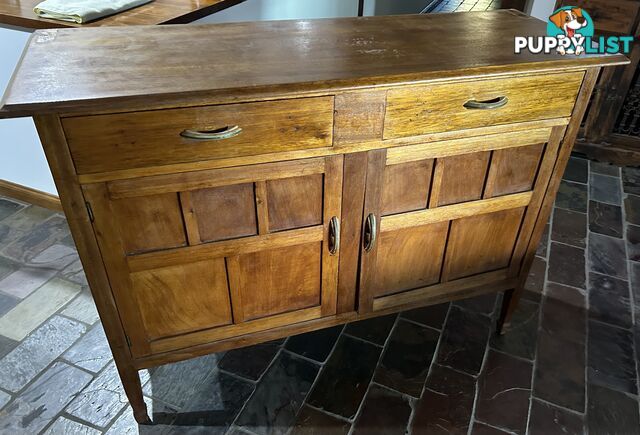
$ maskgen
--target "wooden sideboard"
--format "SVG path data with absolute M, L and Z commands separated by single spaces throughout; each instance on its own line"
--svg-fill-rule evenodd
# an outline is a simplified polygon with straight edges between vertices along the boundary
M 418 306 L 505 290 L 501 324 L 507 324 L 521 292 L 600 68 L 627 63 L 625 56 L 579 56 L 513 54 L 513 36 L 545 34 L 545 24 L 515 11 L 185 26 L 35 31 L 4 99 L 4 116 L 33 115 L 126 391 L 138 422 L 148 421 L 136 370 Z

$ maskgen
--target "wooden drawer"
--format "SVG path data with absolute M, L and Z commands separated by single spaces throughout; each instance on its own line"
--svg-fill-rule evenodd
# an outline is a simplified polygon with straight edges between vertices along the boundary
M 583 76 L 583 72 L 567 73 L 504 78 L 392 89 L 388 92 L 383 139 L 389 139 L 495 125 L 570 116 Z M 468 107 L 470 101 L 484 103 L 484 108 Z M 498 101 L 507 102 L 500 107 L 485 108 Z
M 62 122 L 76 169 L 79 174 L 85 174 L 224 158 L 326 147 L 332 146 L 333 108 L 333 97 L 323 97 L 162 110 L 64 118 Z M 181 136 L 185 130 L 200 131 L 209 131 L 238 125 L 242 130 L 238 135 L 221 139 L 194 139 Z

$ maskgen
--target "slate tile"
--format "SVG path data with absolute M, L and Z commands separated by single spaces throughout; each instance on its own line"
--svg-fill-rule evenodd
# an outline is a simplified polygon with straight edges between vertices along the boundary
M 502 335 L 492 334 L 490 347 L 506 353 L 531 360 L 535 357 L 536 342 L 539 319 L 539 304 L 525 300 L 521 300 L 512 318 L 508 331 Z
M 614 325 L 626 328 L 630 328 L 632 324 L 632 312 L 630 296 L 629 283 L 626 281 L 604 275 L 591 272 L 589 275 L 589 287 L 588 291 L 589 299 L 589 314 L 590 318 Z
M 0 293 L 0 318 L 16 306 L 21 300 L 13 296 L 2 293 Z
M 15 348 L 19 343 L 19 342 L 0 335 L 0 358 L 2 358 Z
M 620 206 L 602 203 L 603 202 L 589 201 L 589 229 L 593 232 L 619 238 L 622 238 L 622 212 Z
M 590 169 L 591 173 L 601 174 L 605 175 L 614 176 L 620 178 L 620 169 L 618 166 L 614 165 L 604 162 L 599 162 L 591 160 L 590 163 Z
M 61 362 L 57 362 L 48 369 L 18 397 L 0 412 L 0 433 L 15 434 L 25 433 L 34 434 L 43 429 L 72 399 L 76 394 L 90 382 L 91 375 L 79 369 Z
M 64 278 L 70 281 L 84 286 L 88 286 L 88 282 L 81 263 L 80 260 L 75 260 L 64 269 L 61 274 Z
M 479 373 L 482 363 L 491 328 L 491 319 L 481 314 L 463 310 L 456 306 L 452 306 L 444 329 L 437 359 L 438 363 L 475 375 Z
M 547 266 L 547 263 L 545 259 L 537 256 L 535 256 L 530 269 L 529 274 L 525 283 L 525 290 L 523 293 L 523 298 L 537 302 L 540 301 L 542 293 L 543 293 Z
M 600 202 L 617 205 L 621 205 L 621 186 L 619 178 L 594 173 L 590 175 L 589 189 L 590 199 Z
M 547 287 L 547 294 L 544 302 L 541 323 L 541 330 L 546 332 L 550 335 L 568 341 L 584 344 L 586 340 L 586 319 L 587 315 L 586 306 L 586 297 L 580 290 L 554 283 L 549 283 Z
M 0 222 L 0 240 L 3 240 L 3 248 L 8 247 L 15 241 L 33 230 L 37 226 L 53 216 L 53 212 L 37 206 L 29 206 L 13 214 Z
M 633 344 L 633 336 L 631 332 L 598 322 L 589 321 L 588 374 L 589 383 L 637 395 L 636 371 Z
M 106 433 L 106 435 L 156 435 L 160 433 L 165 434 L 176 428 L 168 425 L 175 419 L 177 414 L 176 410 L 156 400 L 146 397 L 144 398 L 147 408 L 147 412 L 153 423 L 152 425 L 140 425 L 135 421 L 131 407 L 128 404 L 123 411 Z M 181 433 L 185 433 L 184 427 L 178 427 Z
M 365 398 L 361 414 L 355 424 L 354 429 L 354 434 L 369 434 L 390 435 L 394 434 L 403 435 L 405 434 L 411 413 L 411 406 L 408 400 L 401 395 L 376 385 L 372 385 Z
M 65 218 L 59 215 L 55 215 L 50 218 L 40 223 L 9 245 L 2 249 L 2 254 L 9 258 L 26 263 L 38 254 L 62 239 L 69 234 L 69 229 Z
M 259 435 L 270 434 L 279 434 L 286 433 L 293 424 L 300 409 L 319 371 L 319 367 L 312 363 L 284 352 L 279 354 L 276 360 L 266 373 L 237 419 L 235 424 Z
M 98 430 L 77 422 L 64 417 L 58 417 L 50 427 L 45 431 L 43 435 L 99 435 L 102 433 Z
M 476 419 L 492 426 L 520 434 L 525 434 L 527 425 L 529 406 L 529 399 L 531 388 L 532 363 L 498 352 L 490 350 L 487 359 L 485 367 L 478 381 L 478 397 L 476 407 Z
M 11 395 L 5 392 L 0 390 L 0 411 L 4 408 L 7 403 L 12 399 Z M 1 412 L 0 415 L 2 415 Z
M 280 348 L 278 344 L 272 343 L 263 343 L 248 347 L 230 350 L 223 356 L 218 365 L 222 369 L 248 379 L 254 380 L 258 380 L 273 360 Z
M 188 405 L 180 410 L 172 424 L 177 429 L 189 428 L 192 433 L 198 428 L 204 433 L 211 434 L 224 434 L 238 414 L 245 403 L 254 390 L 254 384 L 237 378 L 216 370 L 203 380 L 203 384 Z
M 475 435 L 503 435 L 509 433 L 479 422 L 475 422 L 473 427 L 472 434 Z
M 552 242 L 551 246 L 548 270 L 548 280 L 562 284 L 569 285 L 574 287 L 585 288 L 585 249 Z
M 90 325 L 94 324 L 99 318 L 96 306 L 91 293 L 87 287 L 82 292 L 65 307 L 61 313 L 62 314 Z
M 295 425 L 292 430 L 291 435 L 347 435 L 352 425 L 347 422 L 304 405 L 297 418 Z
M 53 277 L 57 273 L 55 270 L 45 269 L 41 269 L 30 267 L 23 267 L 10 274 L 0 281 L 0 292 L 11 295 L 20 299 L 24 298 L 43 285 Z
M 581 247 L 586 247 L 587 225 L 587 216 L 582 213 L 556 208 L 554 210 L 553 224 L 551 240 L 574 246 Z
M 97 324 L 75 344 L 62 355 L 62 358 L 75 365 L 95 373 L 99 372 L 103 368 L 112 360 L 113 356 L 107 341 L 104 330 L 101 324 Z
M 631 224 L 640 225 L 640 196 L 633 195 L 629 195 L 624 199 L 624 203 L 625 211 L 626 221 Z
M 0 386 L 9 391 L 16 392 L 20 390 L 62 353 L 85 332 L 85 327 L 77 322 L 57 316 L 54 316 L 6 355 L 0 362 Z
M 489 293 L 481 295 L 470 298 L 458 300 L 454 302 L 454 305 L 464 309 L 489 316 L 493 314 L 495 310 L 497 293 Z
M 587 212 L 587 185 L 570 182 L 563 180 L 560 185 L 555 202 L 556 207 L 575 211 L 585 213 Z
M 341 336 L 333 353 L 325 365 L 308 401 L 310 405 L 350 419 L 355 415 L 367 389 L 369 383 L 373 376 L 382 349 L 374 345 L 346 336 Z
M 329 355 L 335 344 L 344 326 L 340 325 L 330 328 L 326 328 L 295 336 L 290 337 L 285 344 L 285 348 L 290 351 L 297 354 L 323 363 Z
M 640 226 L 631 225 L 629 224 L 626 229 L 627 253 L 628 259 L 633 261 L 640 262 Z
M 528 434 L 533 435 L 580 435 L 584 433 L 584 424 L 582 416 L 544 402 L 534 399 L 532 403 Z
M 375 381 L 390 388 L 417 398 L 420 397 L 439 338 L 440 333 L 432 329 L 404 321 L 399 321 L 392 333 L 388 344 L 374 378 Z
M 57 278 L 48 282 L 26 298 L 10 311 L 0 318 L 0 334 L 12 339 L 20 341 L 72 299 L 81 291 L 79 286 Z
M 548 222 L 545 226 L 545 229 L 541 237 L 539 244 L 537 248 L 536 255 L 537 255 L 546 259 L 547 257 L 548 246 L 550 230 L 550 225 Z
M 385 343 L 394 324 L 398 314 L 393 314 L 391 315 L 371 318 L 347 324 L 344 332 L 352 336 L 360 338 L 381 346 Z
M 64 269 L 71 263 L 75 261 L 79 261 L 76 250 L 61 244 L 54 244 L 31 259 L 28 263 L 28 265 L 33 267 L 60 270 Z
M 18 265 L 14 262 L 10 260 L 3 257 L 0 257 L 0 280 L 1 280 L 5 277 L 14 272 L 18 269 Z
M 427 386 L 422 397 L 415 405 L 415 415 L 412 422 L 412 433 L 417 434 L 448 433 L 467 433 L 471 418 L 476 390 L 476 382 L 473 377 L 436 364 L 434 364 L 427 381 Z
M 218 362 L 219 355 L 215 354 L 210 354 L 201 357 L 165 365 L 152 369 L 149 382 L 144 386 L 143 390 L 146 395 L 159 400 L 174 408 L 179 409 L 186 405 L 192 396 L 198 392 L 203 385 L 203 381 L 212 373 Z
M 417 323 L 441 330 L 444 324 L 450 305 L 449 303 L 441 303 L 443 304 L 432 305 L 414 309 L 400 313 L 401 318 L 407 319 Z
M 0 198 L 0 221 L 8 217 L 24 208 L 25 206 L 16 202 L 4 198 Z
M 624 192 L 632 194 L 640 194 L 640 168 L 626 167 L 622 167 L 622 174 L 623 188 Z
M 588 167 L 589 161 L 585 159 L 572 156 L 569 160 L 562 178 L 565 180 L 573 181 L 583 183 L 587 183 L 588 177 Z
M 589 434 L 623 434 L 628 435 L 640 433 L 640 418 L 638 414 L 638 402 L 622 393 L 598 386 L 589 384 L 589 400 L 587 414 L 587 423 Z
M 591 233 L 589 236 L 589 267 L 591 271 L 624 279 L 627 279 L 627 263 L 624 242 L 623 240 L 610 237 L 598 234 Z
M 636 324 L 640 324 L 640 263 L 631 262 L 630 265 L 630 282 L 636 316 L 635 315 Z

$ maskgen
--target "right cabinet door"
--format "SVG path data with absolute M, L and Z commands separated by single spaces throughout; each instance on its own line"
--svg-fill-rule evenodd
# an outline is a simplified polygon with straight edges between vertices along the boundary
M 427 299 L 435 299 L 448 293 L 517 276 L 556 158 L 564 127 L 552 127 L 370 151 L 368 156 L 362 240 L 359 311 L 367 312 L 408 305 Z

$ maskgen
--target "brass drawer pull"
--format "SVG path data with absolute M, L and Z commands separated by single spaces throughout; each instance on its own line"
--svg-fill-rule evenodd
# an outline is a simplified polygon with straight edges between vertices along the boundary
M 335 216 L 330 219 L 329 225 L 329 236 L 328 245 L 329 251 L 331 255 L 335 255 L 339 251 L 340 245 L 340 223 L 338 218 Z
M 464 105 L 465 108 L 470 109 L 496 109 L 504 106 L 508 103 L 508 99 L 506 96 L 503 96 L 492 99 L 483 101 L 471 100 L 467 101 Z
M 376 216 L 371 212 L 367 217 L 365 222 L 364 231 L 364 235 L 363 239 L 365 252 L 369 252 L 375 244 L 377 236 L 377 227 Z
M 221 140 L 231 138 L 240 134 L 243 129 L 236 125 L 231 127 L 228 126 L 218 129 L 201 131 L 197 130 L 192 130 L 188 129 L 184 130 L 180 133 L 181 136 L 187 138 L 201 140 Z

